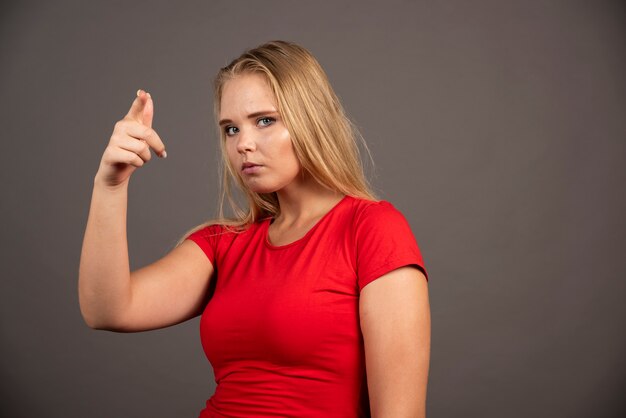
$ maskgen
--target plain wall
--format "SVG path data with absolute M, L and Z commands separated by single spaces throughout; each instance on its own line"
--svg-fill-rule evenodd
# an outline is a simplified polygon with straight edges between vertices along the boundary
M 166 143 L 168 159 L 154 159 L 132 175 L 129 200 L 128 237 L 133 270 L 162 257 L 186 230 L 217 213 L 217 141 L 212 113 L 212 79 L 216 71 L 245 50 L 272 39 L 294 40 L 312 51 L 323 65 L 348 112 L 368 142 L 376 166 L 367 170 L 378 193 L 406 215 L 422 250 L 430 277 L 432 348 L 427 407 L 430 418 L 469 417 L 623 417 L 626 413 L 624 398 L 626 340 L 624 295 L 626 116 L 626 10 L 623 2 L 610 1 L 352 1 L 303 2 L 268 0 L 264 2 L 210 1 L 178 2 L 154 1 L 3 1 L 0 7 L 0 68 L 2 267 L 0 318 L 1 415 L 8 417 L 196 417 L 215 388 L 211 368 L 200 347 L 197 319 L 166 329 L 132 335 L 90 330 L 80 316 L 77 293 L 79 258 L 95 172 L 114 125 L 126 112 L 138 87 L 151 91 L 155 104 L 154 126 Z

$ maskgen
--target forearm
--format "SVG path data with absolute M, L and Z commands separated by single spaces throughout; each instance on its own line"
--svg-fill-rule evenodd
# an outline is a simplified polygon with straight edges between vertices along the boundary
M 82 247 L 79 270 L 79 298 L 81 311 L 86 322 L 90 326 L 96 328 L 106 328 L 113 324 L 130 300 L 130 273 L 126 226 L 128 194 L 128 182 L 115 189 L 108 188 L 100 184 L 95 179 L 89 214 Z

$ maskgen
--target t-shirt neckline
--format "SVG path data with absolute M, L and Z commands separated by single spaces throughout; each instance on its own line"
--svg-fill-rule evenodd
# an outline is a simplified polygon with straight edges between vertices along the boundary
M 313 233 L 318 227 L 322 223 L 340 206 L 350 197 L 346 195 L 337 203 L 312 226 L 307 232 L 304 236 L 290 243 L 282 245 L 274 245 L 270 243 L 269 238 L 269 225 L 273 218 L 267 218 L 264 222 L 263 234 L 264 238 L 264 242 L 266 247 L 273 250 L 279 250 L 291 247 L 299 244 L 306 241 Z

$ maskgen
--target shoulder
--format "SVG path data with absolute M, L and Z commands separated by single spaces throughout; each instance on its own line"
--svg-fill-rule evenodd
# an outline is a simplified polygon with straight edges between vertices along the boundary
M 244 224 L 240 224 L 236 222 L 228 223 L 218 223 L 220 222 L 207 223 L 197 226 L 190 231 L 187 235 L 215 236 L 216 235 L 234 235 L 243 233 L 247 231 L 253 230 L 261 226 L 266 219 L 264 218 L 252 223 Z
M 390 202 L 385 200 L 380 200 L 376 201 L 363 199 L 354 199 L 352 211 L 352 233 L 358 244 L 367 241 L 380 243 L 384 242 L 404 240 L 414 240 L 411 225 L 403 213 Z
M 424 264 L 418 244 L 408 221 L 400 210 L 395 207 L 391 202 L 384 200 L 378 201 L 355 201 L 354 239 L 356 267 L 359 290 L 372 281 L 393 270 L 406 265 L 414 265 L 425 272 Z
M 191 232 L 186 234 L 185 240 L 191 240 L 200 246 L 209 257 L 212 262 L 217 257 L 229 248 L 239 239 L 244 239 L 254 235 L 254 231 L 259 228 L 260 223 L 256 223 L 243 225 L 235 225 L 224 223 L 209 223 L 195 227 Z
M 358 225 L 364 223 L 384 224 L 387 222 L 406 222 L 406 219 L 402 212 L 395 207 L 392 203 L 386 200 L 371 200 L 352 197 L 352 211 L 354 223 Z
M 224 233 L 224 225 L 218 224 L 204 224 L 199 226 L 198 226 L 193 229 L 187 234 L 187 238 L 195 237 L 199 237 L 206 238 Z

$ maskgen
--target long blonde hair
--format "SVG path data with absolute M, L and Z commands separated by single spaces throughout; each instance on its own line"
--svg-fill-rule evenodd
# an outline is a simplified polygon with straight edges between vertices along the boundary
M 321 66 L 309 51 L 293 43 L 284 41 L 271 41 L 244 53 L 218 72 L 214 82 L 214 110 L 216 121 L 219 117 L 222 92 L 226 82 L 243 74 L 255 73 L 263 76 L 274 93 L 279 113 L 291 137 L 296 155 L 303 169 L 324 187 L 343 194 L 370 200 L 378 200 L 364 174 L 357 139 L 361 141 L 373 164 L 368 146 L 346 115 Z M 240 232 L 256 221 L 281 214 L 276 192 L 268 193 L 258 193 L 248 190 L 237 169 L 231 166 L 225 147 L 225 133 L 220 129 L 221 171 L 222 184 L 219 203 L 219 217 L 205 222 L 187 231 L 175 245 L 180 245 L 189 234 L 212 224 L 220 224 L 235 232 Z M 233 182 L 246 196 L 247 208 L 241 208 L 234 199 L 231 191 Z M 224 202 L 227 198 L 236 218 L 224 217 Z

